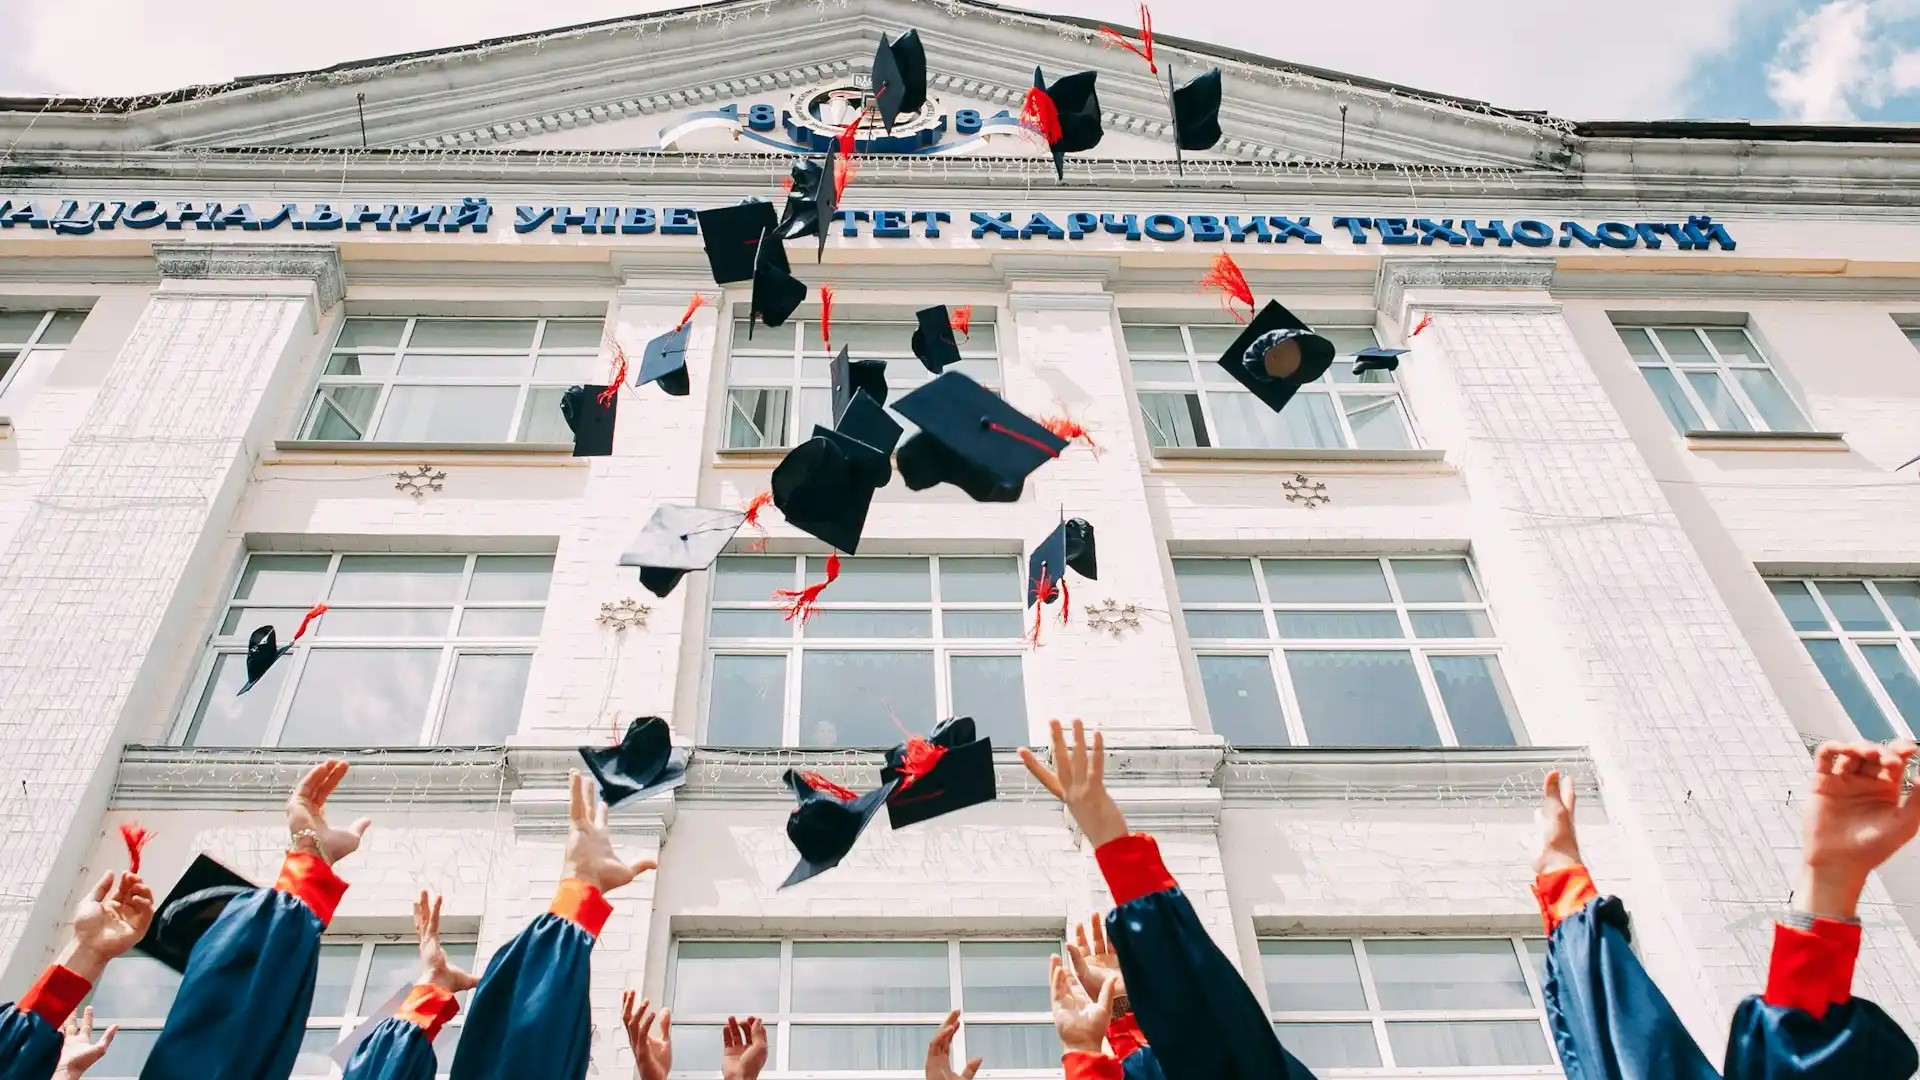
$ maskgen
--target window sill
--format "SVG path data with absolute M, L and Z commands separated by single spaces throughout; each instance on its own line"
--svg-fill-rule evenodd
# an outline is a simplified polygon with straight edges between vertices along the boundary
M 1600 800 L 1593 766 L 1585 748 L 1551 747 L 1474 748 L 1340 748 L 1278 747 L 1269 749 L 1229 748 L 1221 781 L 1226 806 L 1245 808 L 1276 805 L 1349 805 L 1356 799 L 1417 803 L 1478 801 L 1507 804 L 1516 792 L 1537 788 L 1541 774 L 1554 767 L 1573 778 L 1583 799 Z
M 321 453 L 332 455 L 342 454 L 355 456 L 396 455 L 413 458 L 423 454 L 445 455 L 452 454 L 535 456 L 539 457 L 572 456 L 572 445 L 568 443 L 528 443 L 394 442 L 310 440 L 276 440 L 274 446 L 279 451 L 304 454 Z
M 1436 474 L 1445 474 L 1454 471 L 1446 463 L 1446 451 L 1437 449 L 1282 449 L 1203 447 L 1157 447 L 1150 450 L 1158 468 L 1167 471 L 1213 471 L 1219 467 L 1215 463 L 1259 466 L 1262 471 L 1295 471 Z
M 1725 432 L 1696 430 L 1686 432 L 1684 437 L 1689 450 L 1763 452 L 1798 451 L 1845 452 L 1849 449 L 1841 432 Z
M 722 448 L 718 450 L 715 467 L 760 470 L 776 465 L 787 455 L 792 447 L 771 447 L 767 448 Z

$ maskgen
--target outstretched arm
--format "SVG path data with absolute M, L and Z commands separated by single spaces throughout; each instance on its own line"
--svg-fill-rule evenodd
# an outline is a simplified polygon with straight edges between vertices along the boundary
M 421 976 L 393 1016 L 380 1021 L 355 1050 L 344 1071 L 343 1080 L 431 1080 L 438 1066 L 430 1042 L 459 1011 L 456 995 L 476 986 L 478 979 L 452 964 L 442 943 L 440 930 L 442 898 L 423 889 L 415 902 L 413 914 L 421 962 Z
M 105 874 L 81 901 L 74 912 L 72 936 L 58 958 L 16 1004 L 0 1008 L 0 1080 L 45 1080 L 58 1074 L 59 1080 L 75 1080 L 104 1054 L 116 1031 L 110 1028 L 98 1045 L 91 1042 L 92 1010 L 87 1009 L 78 1025 L 70 1020 L 75 1007 L 99 979 L 107 963 L 127 951 L 145 934 L 154 912 L 152 893 L 135 873 Z

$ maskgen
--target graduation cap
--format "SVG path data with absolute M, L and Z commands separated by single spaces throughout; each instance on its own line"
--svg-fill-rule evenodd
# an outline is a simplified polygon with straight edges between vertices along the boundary
M 1097 580 L 1097 564 L 1093 528 L 1084 518 L 1066 519 L 1045 539 L 1034 548 L 1028 563 L 1026 605 L 1045 604 L 1065 597 L 1064 574 L 1068 568 L 1091 580 Z
M 887 782 L 869 792 L 857 794 L 830 781 L 816 773 L 798 773 L 789 768 L 783 778 L 796 796 L 799 805 L 790 813 L 786 827 L 787 836 L 800 855 L 800 861 L 779 888 L 783 889 L 809 879 L 839 864 L 850 851 L 875 814 L 896 788 L 896 782 Z
M 928 738 L 913 737 L 887 751 L 882 781 L 899 781 L 887 803 L 891 828 L 898 829 L 996 799 L 996 790 L 991 741 L 976 737 L 974 721 L 968 716 L 944 720 Z
M 827 436 L 817 435 L 789 451 L 773 472 L 770 485 L 774 502 L 790 524 L 840 551 L 855 554 L 876 487 L 869 482 L 871 466 L 863 468 L 839 442 Z
M 801 157 L 791 166 L 787 197 L 775 232 L 783 241 L 813 235 L 822 225 L 816 195 L 824 172 L 821 162 L 809 157 Z
M 1400 357 L 1411 350 L 1399 348 L 1370 347 L 1360 350 L 1355 356 L 1355 364 L 1351 373 L 1357 376 L 1370 371 L 1397 371 Z
M 944 304 L 916 311 L 917 328 L 911 337 L 911 350 L 929 371 L 938 375 L 948 366 L 962 362 L 957 337 L 966 334 L 971 319 L 971 306 L 951 310 Z
M 888 397 L 888 388 L 885 377 L 886 361 L 877 359 L 851 360 L 848 347 L 842 346 L 831 363 L 832 409 L 836 418 L 845 412 L 855 393 L 864 392 L 878 405 L 884 405 Z
M 857 392 L 832 430 L 815 425 L 813 435 L 833 442 L 842 450 L 869 485 L 876 489 L 887 486 L 892 476 L 891 458 L 904 429 L 864 392 Z
M 761 257 L 757 259 L 753 270 L 749 327 L 749 336 L 751 340 L 753 321 L 759 321 L 770 327 L 780 327 L 806 299 L 808 287 L 790 274 L 788 263 L 780 242 L 769 228 L 759 246 Z M 770 256 L 769 251 L 781 253 L 777 258 Z
M 686 396 L 691 392 L 685 356 L 691 336 L 691 319 L 704 300 L 701 295 L 695 294 L 677 326 L 672 330 L 649 341 L 644 352 L 642 362 L 634 382 L 636 388 L 657 381 L 669 396 Z
M 1040 67 L 1035 67 L 1034 86 L 1027 94 L 1021 114 L 1021 121 L 1045 138 L 1053 155 L 1057 176 L 1064 180 L 1064 155 L 1094 149 L 1103 137 L 1099 105 L 1095 88 L 1097 73 L 1093 71 L 1080 72 L 1063 77 L 1049 86 Z
M 611 747 L 579 747 L 578 751 L 597 782 L 603 800 L 610 808 L 630 799 L 643 799 L 684 784 L 686 779 L 687 757 L 685 751 L 672 748 L 670 727 L 661 717 L 649 716 L 632 720 L 619 745 Z
M 733 206 L 699 211 L 697 215 L 704 248 L 716 283 L 722 285 L 754 279 L 764 238 L 769 232 L 778 233 L 779 223 L 771 203 L 756 198 Z M 775 242 L 767 257 L 783 270 L 789 269 L 784 248 Z
M 184 973 L 192 950 L 231 901 L 257 887 L 206 854 L 198 854 L 157 909 L 147 931 L 136 948 L 177 972 Z
M 897 463 L 909 489 L 922 490 L 942 482 L 955 484 L 979 502 L 1008 502 L 1018 499 L 1027 476 L 1065 450 L 1069 443 L 960 372 L 947 372 L 901 398 L 893 407 L 922 429 L 899 448 Z
M 612 455 L 617 399 L 616 386 L 588 384 L 571 386 L 562 396 L 560 404 L 563 418 L 574 435 L 573 457 Z
M 890 44 L 883 32 L 873 63 L 871 81 L 874 88 L 877 112 L 886 129 L 891 132 L 898 114 L 918 112 L 924 105 L 927 95 L 927 69 L 925 51 L 916 30 L 909 29 Z
M 326 604 L 317 604 L 306 612 L 296 630 L 292 640 L 284 647 L 278 645 L 275 628 L 270 624 L 258 627 L 250 634 L 246 659 L 246 680 L 236 695 L 246 694 L 280 658 L 291 652 L 294 645 L 305 633 L 313 621 L 329 609 Z
M 619 557 L 618 565 L 639 567 L 640 583 L 657 597 L 668 596 L 687 573 L 707 569 L 746 520 L 746 514 L 742 511 L 675 504 L 663 504 L 657 507 L 628 550 Z
M 1170 100 L 1177 150 L 1196 151 L 1210 150 L 1224 135 L 1218 121 L 1222 98 L 1222 71 L 1215 67 L 1177 86 L 1174 81 L 1173 66 L 1169 63 Z
M 1313 332 L 1311 328 L 1276 301 L 1269 300 L 1217 362 L 1275 412 L 1281 411 L 1300 387 L 1312 383 L 1328 371 L 1336 351 L 1331 342 Z

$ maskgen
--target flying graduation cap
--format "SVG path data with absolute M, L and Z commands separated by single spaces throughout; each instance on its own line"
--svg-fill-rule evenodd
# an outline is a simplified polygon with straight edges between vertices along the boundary
M 836 419 L 845 412 L 856 393 L 866 393 L 876 404 L 885 405 L 889 392 L 885 376 L 887 361 L 878 359 L 852 360 L 848 347 L 842 346 L 831 364 L 832 409 Z
M 1223 137 L 1218 121 L 1222 93 L 1220 69 L 1216 67 L 1182 84 L 1177 83 L 1173 66 L 1170 61 L 1167 76 L 1168 102 L 1175 132 L 1176 164 L 1180 166 L 1180 151 L 1208 151 Z M 1104 25 L 1099 27 L 1098 34 L 1107 44 L 1124 48 L 1145 60 L 1151 75 L 1158 76 L 1159 71 L 1155 56 L 1155 43 L 1150 12 L 1146 4 L 1140 4 L 1139 44 L 1120 32 Z
M 578 751 L 597 782 L 602 799 L 610 808 L 630 799 L 644 799 L 684 784 L 686 780 L 687 752 L 672 747 L 670 726 L 658 715 L 633 719 L 619 744 L 611 747 L 578 747 Z
M 289 643 L 283 647 L 278 645 L 275 628 L 270 624 L 258 627 L 250 634 L 245 664 L 247 679 L 235 696 L 247 693 L 280 658 L 291 652 L 296 642 L 305 634 L 312 622 L 328 610 L 326 604 L 316 604 L 305 613 Z
M 871 481 L 871 465 L 864 465 L 848 452 L 843 444 L 827 436 L 818 434 L 789 451 L 771 475 L 772 502 L 793 526 L 842 552 L 856 553 L 875 489 Z
M 751 340 L 753 323 L 758 320 L 771 328 L 781 326 L 806 299 L 808 287 L 792 276 L 780 241 L 769 228 L 763 235 L 753 272 L 748 331 Z M 768 251 L 780 252 L 776 258 Z
M 1060 601 L 1060 620 L 1063 624 L 1069 621 L 1071 610 L 1066 571 L 1070 569 L 1091 580 L 1097 580 L 1097 563 L 1093 528 L 1084 518 L 1062 519 L 1061 524 L 1034 548 L 1029 558 L 1026 585 L 1026 605 L 1036 608 L 1029 640 L 1038 644 L 1045 605 Z
M 1323 376 L 1330 367 L 1336 351 L 1331 342 L 1313 332 L 1309 326 L 1276 301 L 1269 300 L 1217 362 L 1276 413 L 1281 411 L 1299 389 Z
M 711 566 L 744 523 L 747 515 L 744 511 L 675 504 L 663 504 L 657 507 L 625 553 L 620 556 L 617 565 L 638 567 L 640 583 L 658 598 L 668 596 L 687 573 L 704 570 Z
M 1026 477 L 1050 460 L 1056 459 L 1069 443 L 960 372 L 946 372 L 900 399 L 893 408 L 922 429 L 898 448 L 897 462 L 902 478 L 911 490 L 923 490 L 940 483 L 953 483 L 978 502 L 1009 502 L 1019 499 Z
M 784 271 L 789 269 L 786 253 L 777 239 L 780 224 L 771 203 L 756 198 L 733 206 L 699 211 L 697 215 L 703 245 L 716 283 L 721 285 L 752 280 L 761 261 L 761 248 L 771 246 L 766 258 Z M 767 246 L 762 240 L 771 232 L 777 237 L 773 244 Z
M 617 407 L 617 385 L 584 384 L 571 387 L 563 394 L 560 403 L 562 415 L 574 437 L 573 457 L 608 456 L 612 455 Z
M 916 30 L 910 29 L 890 44 L 883 32 L 872 66 L 871 82 L 874 89 L 876 109 L 883 124 L 890 133 L 900 114 L 919 112 L 927 98 L 927 68 L 925 51 Z
M 691 392 L 687 369 L 686 354 L 691 335 L 691 320 L 705 298 L 696 292 L 675 328 L 650 340 L 646 345 L 642 361 L 634 380 L 635 389 L 656 381 L 668 396 L 686 396 Z
M 926 738 L 915 736 L 887 751 L 881 780 L 898 784 L 886 801 L 891 827 L 896 830 L 997 798 L 991 740 L 977 737 L 972 717 L 958 717 L 945 720 Z
M 897 782 L 888 782 L 869 792 L 859 795 L 815 773 L 798 773 L 789 768 L 783 778 L 795 795 L 798 803 L 787 819 L 786 833 L 801 859 L 779 888 L 783 889 L 812 878 L 839 864 L 852 849 L 869 822 L 895 790 Z
M 1066 154 L 1091 150 L 1099 144 L 1103 135 L 1099 105 L 1095 88 L 1097 72 L 1085 71 L 1066 76 L 1048 86 L 1041 68 L 1035 67 L 1034 87 L 1027 92 L 1020 117 L 1021 123 L 1045 139 L 1053 156 L 1057 177 L 1064 181 L 1064 158 Z
M 198 854 L 156 910 L 148 929 L 136 948 L 177 972 L 184 973 L 193 949 L 230 902 L 242 895 L 256 889 L 255 885 L 205 854 Z
M 814 426 L 813 437 L 827 439 L 840 447 L 865 481 L 875 489 L 885 487 L 892 478 L 891 460 L 904 429 L 872 398 L 862 391 L 856 392 L 832 429 Z
M 963 358 L 959 350 L 958 338 L 969 336 L 972 309 L 971 304 L 950 309 L 945 304 L 916 311 L 917 326 L 910 343 L 912 352 L 930 372 L 938 375 L 947 367 L 960 362 Z
M 775 232 L 784 241 L 812 235 L 820 229 L 821 221 L 816 197 L 824 170 L 821 162 L 809 157 L 800 157 L 792 164 L 787 185 L 787 196 Z
M 1400 362 L 1399 357 L 1411 351 L 1401 348 L 1368 347 L 1359 351 L 1355 356 L 1355 364 L 1352 370 L 1353 375 L 1358 376 L 1371 371 L 1397 371 Z

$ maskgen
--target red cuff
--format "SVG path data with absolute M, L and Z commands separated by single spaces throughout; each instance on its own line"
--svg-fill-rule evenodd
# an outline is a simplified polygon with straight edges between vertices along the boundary
M 1147 1045 L 1147 1041 L 1133 1013 L 1129 1012 L 1112 1020 L 1107 1030 L 1107 1040 L 1115 1057 L 1123 1061 L 1137 1050 Z
M 458 1013 L 459 1005 L 452 993 L 440 987 L 423 983 L 415 986 L 394 1015 L 398 1018 L 410 1021 L 423 1029 L 428 1040 L 432 1040 L 444 1025 Z
M 1148 834 L 1130 834 L 1102 845 L 1095 850 L 1096 860 L 1118 906 L 1144 896 L 1176 887 L 1177 883 L 1167 870 L 1159 854 L 1156 841 Z
M 1599 895 L 1586 867 L 1577 864 L 1570 867 L 1537 875 L 1533 889 L 1545 926 L 1545 932 L 1550 935 L 1562 921 L 1577 913 Z
M 56 964 L 48 967 L 37 981 L 18 1001 L 17 1007 L 20 1011 L 33 1013 L 57 1028 L 65 1022 L 93 986 L 88 980 L 64 966 Z
M 1851 983 L 1861 941 L 1861 926 L 1825 919 L 1816 919 L 1812 930 L 1801 930 L 1782 924 L 1777 925 L 1767 987 L 1763 998 L 1768 1005 L 1804 1010 L 1817 1020 L 1823 1018 L 1829 1005 L 1844 1003 L 1851 998 Z
M 596 940 L 613 909 L 599 888 L 581 879 L 569 878 L 561 881 L 549 911 L 576 924 Z
M 1124 1072 L 1121 1060 L 1108 1054 L 1082 1051 L 1068 1051 L 1062 1057 L 1066 1080 L 1122 1080 Z

